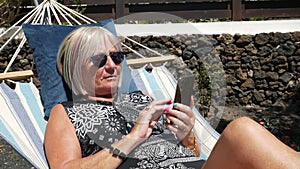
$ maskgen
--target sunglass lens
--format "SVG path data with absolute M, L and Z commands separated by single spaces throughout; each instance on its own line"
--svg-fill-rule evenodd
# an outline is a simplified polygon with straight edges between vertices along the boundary
M 114 63 L 118 65 L 119 64 L 121 64 L 124 59 L 124 53 L 122 52 L 112 52 L 111 51 L 110 56 L 114 62 Z
M 107 60 L 107 56 L 104 54 L 99 54 L 91 57 L 91 61 L 93 64 L 93 65 L 98 67 L 98 68 L 102 67 L 106 64 Z M 112 52 L 109 54 L 115 64 L 117 65 L 121 64 L 124 59 L 124 53 L 122 52 Z
M 108 57 L 104 54 L 100 54 L 98 55 L 93 56 L 92 55 L 91 60 L 93 64 L 94 65 L 100 68 L 101 67 L 102 67 L 106 64 L 107 58 Z

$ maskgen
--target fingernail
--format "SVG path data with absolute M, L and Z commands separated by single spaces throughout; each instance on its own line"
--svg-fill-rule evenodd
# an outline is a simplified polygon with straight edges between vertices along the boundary
M 170 107 L 166 107 L 165 110 L 166 112 L 170 112 Z
M 177 107 L 178 105 L 179 104 L 175 103 L 174 102 L 173 107 Z

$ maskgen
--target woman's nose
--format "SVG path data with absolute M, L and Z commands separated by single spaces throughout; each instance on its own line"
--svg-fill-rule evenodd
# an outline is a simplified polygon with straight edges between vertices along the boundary
M 115 63 L 114 62 L 110 56 L 107 56 L 107 60 L 105 66 L 110 67 L 114 67 L 115 65 Z

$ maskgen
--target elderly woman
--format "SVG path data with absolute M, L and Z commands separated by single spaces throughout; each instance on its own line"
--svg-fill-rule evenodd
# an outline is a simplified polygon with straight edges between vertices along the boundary
M 45 149 L 50 168 L 157 168 L 201 168 L 204 162 L 203 168 L 293 168 L 300 166 L 300 158 L 298 154 L 283 144 L 255 122 L 247 118 L 242 118 L 234 121 L 226 128 L 208 160 L 204 161 L 199 158 L 200 147 L 195 138 L 192 129 L 194 125 L 195 117 L 192 111 L 193 102 L 191 98 L 191 105 L 185 105 L 178 103 L 173 103 L 171 99 L 161 100 L 155 100 L 139 91 L 128 93 L 118 93 L 118 85 L 121 77 L 122 63 L 124 56 L 118 39 L 108 31 L 100 27 L 81 27 L 70 33 L 61 44 L 58 55 L 58 67 L 65 81 L 73 93 L 73 101 L 58 104 L 52 109 L 45 135 Z

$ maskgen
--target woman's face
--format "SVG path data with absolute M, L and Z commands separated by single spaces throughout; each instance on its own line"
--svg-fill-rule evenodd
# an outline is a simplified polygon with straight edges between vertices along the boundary
M 106 51 L 102 50 L 96 51 L 93 56 L 88 59 L 86 64 L 84 64 L 83 69 L 83 78 L 85 86 L 84 86 L 90 96 L 103 97 L 110 97 L 116 92 L 120 78 L 121 70 L 122 70 L 121 63 L 123 60 L 123 54 L 116 50 L 116 48 L 112 46 L 113 47 Z

